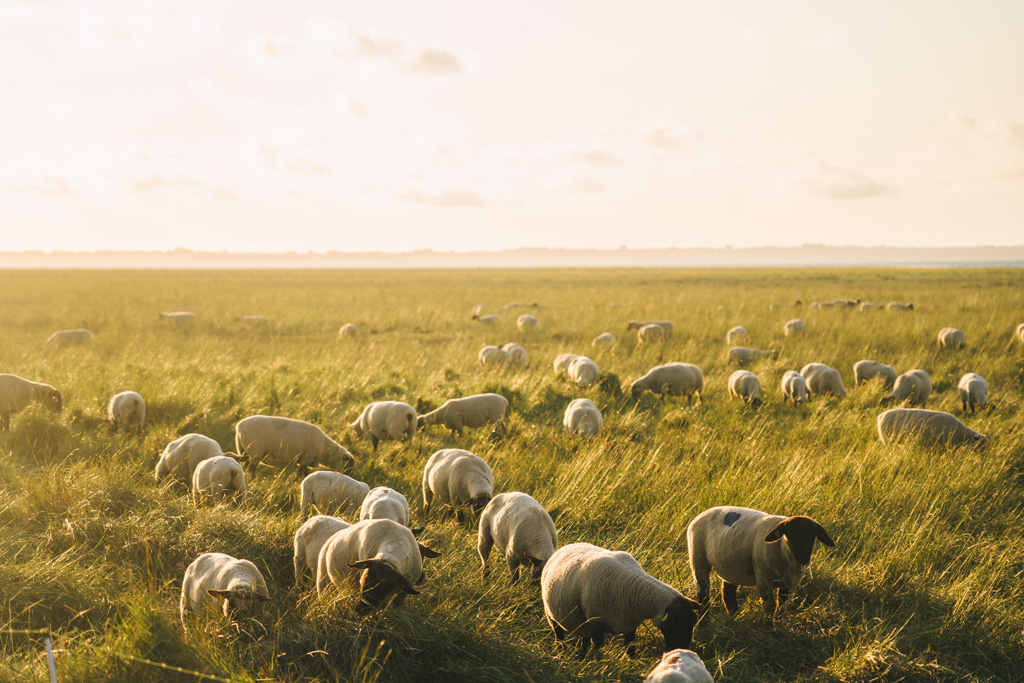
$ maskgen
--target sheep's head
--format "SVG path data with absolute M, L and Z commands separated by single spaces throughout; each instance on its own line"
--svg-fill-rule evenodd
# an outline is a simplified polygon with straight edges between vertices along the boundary
M 981 434 L 977 434 L 973 436 L 973 445 L 975 449 L 980 450 L 984 450 L 988 447 L 989 443 L 989 436 Z
M 765 538 L 765 543 L 776 543 L 784 539 L 796 560 L 802 565 L 809 565 L 814 545 L 815 539 L 820 540 L 825 546 L 834 547 L 835 544 L 821 525 L 811 518 L 804 516 L 794 516 L 780 522 L 773 528 Z
M 645 388 L 638 379 L 631 384 L 630 389 L 631 397 L 635 400 L 639 399 Z
M 354 465 L 354 457 L 349 451 L 339 444 L 335 444 L 334 452 L 326 456 L 321 464 L 334 468 L 338 472 L 344 473 L 352 469 Z
M 698 618 L 701 608 L 700 604 L 682 596 L 675 597 L 663 613 L 655 616 L 654 623 L 661 631 L 665 638 L 665 651 L 669 651 L 682 648 L 689 648 L 692 640 L 693 630 Z
M 755 397 L 749 401 L 749 405 L 755 408 L 756 408 L 760 407 L 763 403 L 763 402 L 759 397 Z
M 409 594 L 415 595 L 419 594 L 409 581 L 390 564 L 384 560 L 374 559 L 368 559 L 351 563 L 347 566 L 360 571 L 360 596 L 361 602 L 360 609 L 364 610 L 378 607 L 396 588 Z
M 227 617 L 232 618 L 239 612 L 256 615 L 262 611 L 263 603 L 269 600 L 269 595 L 265 595 L 250 584 L 242 584 L 229 589 L 211 589 L 207 591 L 209 595 L 221 601 L 221 607 L 223 614 Z
M 482 493 L 470 499 L 468 504 L 476 514 L 480 514 L 490 501 L 492 497 L 490 493 Z
M 62 394 L 59 390 L 52 388 L 46 393 L 46 401 L 51 409 L 57 413 L 62 413 L 63 401 Z
M 524 555 L 531 568 L 530 580 L 538 584 L 540 581 L 543 569 L 546 563 L 546 559 L 541 559 L 528 554 Z
M 350 426 L 357 438 L 364 438 L 365 433 L 361 425 L 361 420 L 356 419 L 358 420 L 350 425 Z

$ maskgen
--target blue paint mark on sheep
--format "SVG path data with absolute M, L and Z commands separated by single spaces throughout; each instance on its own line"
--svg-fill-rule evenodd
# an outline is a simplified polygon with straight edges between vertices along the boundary
M 729 512 L 724 516 L 723 522 L 725 525 L 730 527 L 741 517 L 740 513 L 736 512 Z

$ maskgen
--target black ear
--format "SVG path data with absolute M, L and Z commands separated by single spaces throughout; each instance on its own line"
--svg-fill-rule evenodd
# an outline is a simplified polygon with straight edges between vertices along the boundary
M 532 566 L 537 567 L 541 567 L 544 565 L 545 561 L 532 556 L 527 553 L 525 556 L 527 560 Z
M 834 547 L 835 545 L 834 541 L 831 539 L 823 527 L 819 524 L 815 523 L 816 525 L 816 537 L 825 545 L 829 547 Z
M 263 602 L 271 600 L 270 599 L 269 595 L 265 596 L 258 593 L 254 595 L 254 599 L 259 602 Z
M 421 544 L 417 543 L 422 557 L 431 558 L 436 558 L 441 556 L 441 553 Z
M 414 595 L 418 595 L 419 593 L 409 582 L 405 577 L 400 574 L 396 572 L 396 577 L 397 585 L 406 593 Z
M 785 533 L 785 528 L 788 520 L 783 520 L 774 527 L 764 539 L 766 543 L 771 543 L 780 541 Z
M 421 533 L 422 534 L 425 529 L 425 527 L 420 526 L 418 527 L 414 527 L 410 529 L 414 537 L 418 537 Z
M 378 560 L 368 559 L 354 562 L 348 564 L 349 567 L 354 569 L 363 570 L 368 569 L 381 561 Z

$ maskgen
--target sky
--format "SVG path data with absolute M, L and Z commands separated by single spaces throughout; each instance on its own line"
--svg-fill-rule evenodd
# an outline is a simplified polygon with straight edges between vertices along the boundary
M 1024 3 L 1014 0 L 715 1 L 705 0 L 412 1 L 228 0 L 120 1 L 0 0 L 0 250 L 188 249 L 246 251 L 490 250 L 528 246 L 604 248 L 793 246 L 803 244 L 926 246 L 1024 244 Z

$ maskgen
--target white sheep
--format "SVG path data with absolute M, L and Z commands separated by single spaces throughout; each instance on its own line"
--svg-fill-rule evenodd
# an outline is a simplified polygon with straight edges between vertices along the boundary
M 25 409 L 29 405 L 35 403 L 41 403 L 46 405 L 58 414 L 62 411 L 63 399 L 61 392 L 54 387 L 48 384 L 28 380 L 13 374 L 0 374 L 0 432 L 9 430 L 10 415 Z
M 898 375 L 892 366 L 871 360 L 861 360 L 854 363 L 853 368 L 855 382 L 855 386 L 860 386 L 868 381 L 877 377 L 883 378 L 886 388 L 892 388 Z
M 704 377 L 700 367 L 687 363 L 674 362 L 654 367 L 632 383 L 630 389 L 632 397 L 636 400 L 645 390 L 664 396 L 672 395 L 686 396 L 690 405 L 695 394 L 701 403 L 703 403 Z
M 890 302 L 886 304 L 886 309 L 888 312 L 895 311 L 910 311 L 914 310 L 914 306 L 912 303 Z
M 672 322 L 665 320 L 661 320 L 657 321 L 631 321 L 627 326 L 627 330 L 640 329 L 648 325 L 654 324 L 661 327 L 665 338 L 671 338 L 674 331 L 674 325 Z
M 571 364 L 578 356 L 577 354 L 567 353 L 562 353 L 555 357 L 553 364 L 553 368 L 555 375 L 567 375 Z
M 486 345 L 478 353 L 478 359 L 481 365 L 488 366 L 505 366 L 511 364 L 512 360 L 511 354 L 507 351 L 494 345 Z
M 648 674 L 643 683 L 714 683 L 714 679 L 697 654 L 687 649 L 676 649 L 665 653 L 657 666 Z
M 173 327 L 178 328 L 187 328 L 192 326 L 195 321 L 195 315 L 190 312 L 185 312 L 167 312 L 159 314 L 159 319 L 166 322 Z
M 860 311 L 877 310 L 882 310 L 885 308 L 882 305 L 870 302 L 864 302 L 860 304 L 859 309 Z
M 139 393 L 132 391 L 127 391 L 119 393 L 112 397 L 108 405 L 108 419 L 112 427 L 128 430 L 134 427 L 141 431 L 144 426 L 146 414 L 146 405 L 144 399 Z
M 744 365 L 752 361 L 767 358 L 775 358 L 779 353 L 775 350 L 765 350 L 749 348 L 749 347 L 736 346 L 729 349 L 727 354 L 728 360 L 739 365 Z
M 354 458 L 350 452 L 325 434 L 318 426 L 299 420 L 277 416 L 255 415 L 243 419 L 236 424 L 235 435 L 236 451 L 243 457 L 248 457 L 255 468 L 261 463 L 282 468 L 297 463 L 300 475 L 304 475 L 309 467 L 319 464 L 343 472 L 354 466 Z
M 201 434 L 191 433 L 178 438 L 168 444 L 162 453 L 155 468 L 155 477 L 158 482 L 170 476 L 174 477 L 187 485 L 191 484 L 194 472 L 199 463 L 212 457 L 225 454 L 218 442 Z
M 47 344 L 67 345 L 72 344 L 81 344 L 89 341 L 95 336 L 92 332 L 84 328 L 77 329 L 61 330 L 53 333 L 47 340 Z
M 964 331 L 950 327 L 946 327 L 939 331 L 937 338 L 940 348 L 964 348 L 966 341 Z
M 485 579 L 490 575 L 487 563 L 493 545 L 504 556 L 511 574 L 512 583 L 518 582 L 521 566 L 530 566 L 532 580 L 539 581 L 544 565 L 554 552 L 557 545 L 557 532 L 551 517 L 541 504 L 528 494 L 520 492 L 506 492 L 496 496 L 489 502 L 481 515 L 478 533 L 478 552 L 481 562 L 482 573 Z
M 484 315 L 474 314 L 472 317 L 472 319 L 479 323 L 486 325 L 493 325 L 499 321 L 499 316 L 495 314 Z
M 963 411 L 969 408 L 973 416 L 976 406 L 983 409 L 990 409 L 991 405 L 988 400 L 988 383 L 983 377 L 975 373 L 965 373 L 958 382 L 958 393 L 963 405 Z
M 524 332 L 529 331 L 541 331 L 541 326 L 539 321 L 535 316 L 528 314 L 522 314 L 517 319 L 516 325 L 519 330 Z
M 592 341 L 591 346 L 594 347 L 608 347 L 613 346 L 617 343 L 617 339 L 612 333 L 604 332 L 595 337 Z
M 380 441 L 393 440 L 411 441 L 417 429 L 417 413 L 414 407 L 407 403 L 396 401 L 383 401 L 372 403 L 366 406 L 357 420 L 350 425 L 358 438 L 369 437 L 375 452 Z
M 664 330 L 660 325 L 652 323 L 640 327 L 637 332 L 638 341 L 641 345 L 646 344 L 660 342 L 666 337 Z
M 359 519 L 363 520 L 372 519 L 390 519 L 405 526 L 410 526 L 410 509 L 408 501 L 404 495 L 388 487 L 376 487 L 368 492 L 361 505 Z
M 261 603 L 269 600 L 269 592 L 263 576 L 254 564 L 247 560 L 240 560 L 222 553 L 206 553 L 196 558 L 187 568 L 183 580 L 179 609 L 181 619 L 184 625 L 188 612 L 202 614 L 212 609 L 230 618 L 239 613 L 254 614 L 261 610 Z
M 847 393 L 839 371 L 821 363 L 809 363 L 802 368 L 800 373 L 806 381 L 808 390 L 813 396 L 828 396 L 845 397 Z
M 879 436 L 883 443 L 890 444 L 896 443 L 906 438 L 917 438 L 925 445 L 931 447 L 946 446 L 950 447 L 969 446 L 979 449 L 987 448 L 989 441 L 988 437 L 968 427 L 950 413 L 923 409 L 907 408 L 896 408 L 885 411 L 878 417 L 877 424 Z
M 430 425 L 441 424 L 461 437 L 463 428 L 477 428 L 493 423 L 502 426 L 508 406 L 508 400 L 499 394 L 487 393 L 448 400 L 437 409 L 418 418 L 418 428 L 421 429 Z
M 295 580 L 297 584 L 305 571 L 309 568 L 315 580 L 317 569 L 317 564 L 320 551 L 333 534 L 352 525 L 340 518 L 324 515 L 315 515 L 302 524 L 294 534 L 294 554 L 293 559 Z
M 521 346 L 512 342 L 504 344 L 501 348 L 509 355 L 509 363 L 514 365 L 527 366 L 528 364 L 528 356 L 526 350 Z
M 892 393 L 888 396 L 881 399 L 880 403 L 884 404 L 909 400 L 911 404 L 923 406 L 932 392 L 932 384 L 931 379 L 927 372 L 921 369 L 914 369 L 900 375 L 895 381 Z
M 747 328 L 741 325 L 737 325 L 729 329 L 726 336 L 727 344 L 731 345 L 739 341 L 745 340 L 749 335 Z
M 1016 328 L 1016 337 L 1022 342 L 1024 342 L 1024 323 L 1020 323 Z
M 802 319 L 793 319 L 785 322 L 783 329 L 785 337 L 803 334 L 806 328 L 805 323 Z
M 783 376 L 781 384 L 784 404 L 787 399 L 792 401 L 794 405 L 799 405 L 808 401 L 808 392 L 806 382 L 802 375 L 793 370 L 789 370 Z
M 576 356 L 569 365 L 568 372 L 569 379 L 580 387 L 587 387 L 597 381 L 600 375 L 600 370 L 596 363 L 591 359 L 585 356 Z
M 591 400 L 586 398 L 578 398 L 569 403 L 564 414 L 563 424 L 567 432 L 571 435 L 578 434 L 585 437 L 593 437 L 599 434 L 603 425 L 603 420 L 601 412 Z
M 744 403 L 756 407 L 760 406 L 763 402 L 760 398 L 761 386 L 760 382 L 756 375 L 746 370 L 736 370 L 730 377 L 728 383 L 728 389 L 730 397 L 742 399 Z
M 214 502 L 221 502 L 236 498 L 240 501 L 244 501 L 247 496 L 247 491 L 244 470 L 237 460 L 226 454 L 211 457 L 201 461 L 194 470 L 192 480 L 192 491 L 194 499 L 197 505 L 201 500 L 208 500 Z
M 706 606 L 710 593 L 709 571 L 714 570 L 722 579 L 722 597 L 728 612 L 733 613 L 738 609 L 736 591 L 738 586 L 757 586 L 769 615 L 776 611 L 776 589 L 780 607 L 788 597 L 789 592 L 797 587 L 809 569 L 815 538 L 831 548 L 835 545 L 822 526 L 807 516 L 785 517 L 742 507 L 722 506 L 705 510 L 691 521 L 687 529 L 687 541 L 691 570 L 698 587 L 698 602 Z
M 638 627 L 648 618 L 664 634 L 666 651 L 689 646 L 698 616 L 699 604 L 684 597 L 678 590 L 646 573 L 631 554 L 620 551 L 611 551 L 586 543 L 573 543 L 557 550 L 546 563 L 541 576 L 542 599 L 546 618 L 559 643 L 567 637 L 579 639 L 582 652 L 591 643 L 596 650 L 602 646 L 606 634 L 623 634 L 628 654 L 635 655 L 635 648 L 629 645 L 635 638 Z
M 428 515 L 432 501 L 436 497 L 441 504 L 455 509 L 458 519 L 462 521 L 462 508 L 468 506 L 478 513 L 487 505 L 493 495 L 493 475 L 489 466 L 483 459 L 468 451 L 460 449 L 443 449 L 434 453 L 425 465 L 423 477 L 424 519 Z
M 350 338 L 356 338 L 359 333 L 358 327 L 352 323 L 345 323 L 340 327 L 337 335 L 339 339 Z
M 311 473 L 302 480 L 300 487 L 300 515 L 305 516 L 314 505 L 321 513 L 332 509 L 342 513 L 359 509 L 369 492 L 369 485 L 337 472 L 322 470 Z

